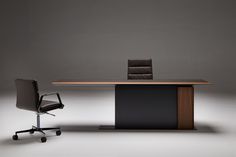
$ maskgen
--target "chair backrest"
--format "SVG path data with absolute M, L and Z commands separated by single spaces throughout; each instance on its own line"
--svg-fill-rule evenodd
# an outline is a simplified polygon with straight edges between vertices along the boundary
M 18 107 L 18 108 L 32 111 L 36 111 L 37 113 L 38 102 L 39 104 L 39 99 L 38 86 L 36 81 L 34 80 L 28 80 L 20 79 L 16 79 L 15 82 L 17 93 L 16 107 Z
M 143 60 L 128 60 L 128 79 L 153 79 L 152 64 L 152 59 L 147 59 Z

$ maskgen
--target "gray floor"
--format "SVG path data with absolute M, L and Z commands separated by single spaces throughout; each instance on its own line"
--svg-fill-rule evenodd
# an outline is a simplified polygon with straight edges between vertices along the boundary
M 84 90 L 79 92 L 73 91 L 60 91 L 65 107 L 63 110 L 52 111 L 58 116 L 54 117 L 47 115 L 42 116 L 42 125 L 46 127 L 49 126 L 61 126 L 63 132 L 61 136 L 57 137 L 54 132 L 48 132 L 48 139 L 47 143 L 40 143 L 40 134 L 31 135 L 27 134 L 20 135 L 20 140 L 16 141 L 12 141 L 11 137 L 16 130 L 27 129 L 36 121 L 34 113 L 17 109 L 15 106 L 15 93 L 0 93 L 0 122 L 1 126 L 0 135 L 0 157 L 11 156 L 35 156 L 56 156 L 107 157 L 129 156 L 144 157 L 142 156 L 155 157 L 159 156 L 168 157 L 177 156 L 181 157 L 186 156 L 197 157 L 236 157 L 236 97 L 217 94 L 211 94 L 196 92 L 195 101 L 195 124 L 196 130 L 188 131 L 153 130 L 154 131 L 142 130 L 122 130 L 118 131 L 114 130 L 109 127 L 101 127 L 100 125 L 110 126 L 114 124 L 114 90 Z

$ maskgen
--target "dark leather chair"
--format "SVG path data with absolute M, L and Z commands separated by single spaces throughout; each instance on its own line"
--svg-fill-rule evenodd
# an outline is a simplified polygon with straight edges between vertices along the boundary
M 61 101 L 60 95 L 58 93 L 54 93 L 46 94 L 39 96 L 37 81 L 33 80 L 16 79 L 15 82 L 17 92 L 17 96 L 16 107 L 20 109 L 31 111 L 35 112 L 37 116 L 37 126 L 32 126 L 32 128 L 27 130 L 17 131 L 16 130 L 15 135 L 12 136 L 13 140 L 18 140 L 18 135 L 16 134 L 28 132 L 32 134 L 37 131 L 43 134 L 43 137 L 41 137 L 41 142 L 46 142 L 47 140 L 48 139 L 44 136 L 46 135 L 44 131 L 47 130 L 56 130 L 56 134 L 57 136 L 61 135 L 61 131 L 60 128 L 41 128 L 40 123 L 40 115 L 43 114 L 48 114 L 54 116 L 56 116 L 47 112 L 56 109 L 62 109 L 64 106 Z M 43 98 L 50 95 L 56 95 L 58 99 L 58 102 L 45 100 Z
M 143 80 L 141 79 L 145 80 L 148 79 L 152 80 L 153 78 L 152 64 L 152 60 L 151 59 L 148 59 L 144 60 L 128 60 L 128 76 L 127 76 L 129 80 L 133 80 L 136 79 Z

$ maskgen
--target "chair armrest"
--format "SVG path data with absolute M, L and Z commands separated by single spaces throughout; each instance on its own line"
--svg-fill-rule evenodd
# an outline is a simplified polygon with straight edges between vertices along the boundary
M 59 94 L 60 93 L 54 92 L 52 93 L 48 93 L 40 95 L 42 96 L 47 96 Z
M 57 95 L 58 100 L 60 104 L 62 104 L 61 99 L 59 93 L 46 93 L 48 94 L 44 94 L 40 96 L 40 98 L 38 108 L 38 112 L 40 112 L 40 109 L 42 101 L 45 96 Z

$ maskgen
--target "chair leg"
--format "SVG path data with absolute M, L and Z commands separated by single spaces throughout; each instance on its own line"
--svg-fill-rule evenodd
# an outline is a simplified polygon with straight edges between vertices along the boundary
M 60 128 L 40 128 L 43 130 L 57 130 L 56 133 L 57 136 L 60 136 L 61 135 L 61 131 Z
M 40 128 L 43 130 L 60 130 L 60 128 Z
M 16 131 L 15 134 L 21 133 L 30 132 L 36 131 L 36 129 L 30 129 L 26 130 Z
M 13 140 L 18 140 L 18 135 L 16 134 L 23 133 L 27 133 L 25 132 L 33 133 L 38 130 L 35 129 L 33 128 L 31 129 L 26 130 L 16 131 L 15 133 L 12 137 Z

